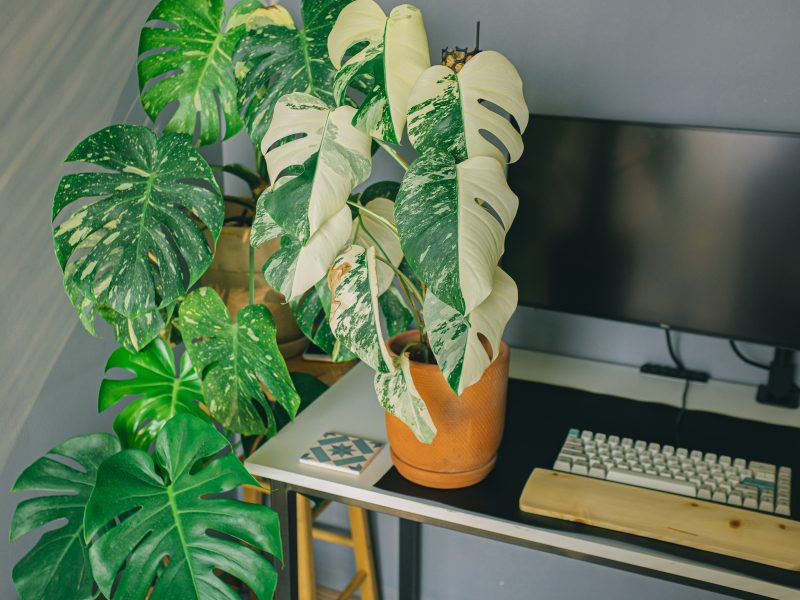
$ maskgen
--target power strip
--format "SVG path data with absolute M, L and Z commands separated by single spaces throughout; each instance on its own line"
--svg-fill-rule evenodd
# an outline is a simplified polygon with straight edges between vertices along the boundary
M 697 382 L 705 383 L 709 381 L 710 377 L 708 372 L 685 369 L 669 366 L 660 365 L 652 363 L 646 363 L 640 367 L 640 372 L 644 374 L 653 375 Z

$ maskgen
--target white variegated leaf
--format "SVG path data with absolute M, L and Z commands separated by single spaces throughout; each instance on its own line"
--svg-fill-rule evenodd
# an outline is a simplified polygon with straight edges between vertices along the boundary
M 376 247 L 376 256 L 390 262 L 392 266 L 379 260 L 377 264 L 378 286 L 379 296 L 389 289 L 394 278 L 393 267 L 398 268 L 403 258 L 403 254 L 397 234 L 386 225 L 380 218 L 394 225 L 394 202 L 385 198 L 376 198 L 366 203 L 364 211 L 360 211 L 357 217 L 353 220 L 352 243 L 365 248 L 372 246 Z
M 380 402 L 386 411 L 403 421 L 412 431 L 420 442 L 431 443 L 436 435 L 436 428 L 425 404 L 414 384 L 410 371 L 409 357 L 405 354 L 399 357 L 394 357 L 395 366 L 393 372 L 376 372 L 374 384 Z
M 272 121 L 261 145 L 273 186 L 263 194 L 258 209 L 267 212 L 284 233 L 303 243 L 344 207 L 353 188 L 367 179 L 371 170 L 370 137 L 350 124 L 356 109 L 345 105 L 332 110 L 321 100 L 308 94 L 294 93 L 280 98 L 276 105 Z M 273 148 L 276 143 L 299 135 L 303 136 L 285 142 Z
M 508 151 L 510 163 L 518 160 L 523 150 L 522 137 L 508 120 L 481 102 L 487 101 L 512 115 L 523 133 L 528 123 L 529 112 L 523 96 L 522 80 L 512 63 L 499 52 L 484 50 L 469 60 L 457 74 L 445 66 L 432 66 L 420 76 L 413 89 L 409 100 L 408 129 L 409 139 L 420 154 L 432 149 L 447 151 L 460 161 L 476 156 L 491 156 L 502 162 L 507 161 L 503 151 L 485 137 L 483 132 L 492 133 Z
M 360 359 L 376 371 L 392 371 L 394 367 L 386 346 L 381 324 L 378 300 L 378 288 L 375 253 L 375 246 L 366 249 L 353 245 L 348 248 L 334 260 L 328 275 L 328 283 L 332 296 L 329 320 L 331 329 L 336 337 L 348 348 L 358 355 Z
M 354 123 L 374 137 L 392 143 L 399 143 L 405 126 L 411 89 L 419 76 L 430 64 L 427 36 L 419 8 L 406 4 L 396 6 L 387 18 L 380 6 L 372 0 L 356 0 L 342 10 L 328 38 L 328 52 L 334 65 L 339 71 L 334 80 L 334 94 L 338 103 L 343 103 L 347 90 L 359 76 L 368 76 L 373 83 L 355 116 Z M 363 48 L 352 56 L 342 65 L 345 54 L 356 44 L 364 44 Z
M 280 248 L 265 263 L 263 270 L 266 281 L 285 296 L 287 300 L 296 299 L 308 290 L 327 273 L 331 263 L 338 253 L 349 241 L 352 228 L 351 213 L 347 206 L 343 206 L 336 215 L 331 218 L 308 239 L 304 245 L 291 236 L 282 234 Z M 262 219 L 263 229 L 259 228 L 259 236 L 252 239 L 251 243 L 257 246 L 270 233 L 280 232 L 273 222 Z M 256 231 L 256 222 L 252 230 Z
M 430 343 L 442 372 L 453 390 L 460 396 L 467 387 L 478 381 L 486 369 L 499 354 L 503 331 L 517 304 L 517 288 L 512 278 L 497 266 L 494 276 L 492 293 L 466 317 L 460 314 L 429 291 L 426 296 L 424 310 Z M 484 347 L 480 336 L 484 337 L 490 347 L 491 359 Z
M 438 298 L 462 314 L 469 314 L 488 297 L 492 290 L 496 266 L 503 252 L 505 235 L 517 211 L 518 199 L 508 186 L 502 165 L 493 158 L 480 156 L 458 163 L 447 153 L 433 150 L 414 161 L 404 176 L 395 205 L 395 215 L 401 243 L 405 256 L 421 279 Z

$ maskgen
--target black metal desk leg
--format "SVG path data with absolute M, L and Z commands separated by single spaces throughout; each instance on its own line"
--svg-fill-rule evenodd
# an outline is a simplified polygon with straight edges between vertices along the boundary
M 420 523 L 400 518 L 399 523 L 399 600 L 418 600 L 420 596 L 420 569 L 421 527 Z
M 278 569 L 278 583 L 275 599 L 280 600 L 296 600 L 298 596 L 297 583 L 297 541 L 296 518 L 296 493 L 289 490 L 288 486 L 284 482 L 271 481 L 271 506 L 278 513 L 283 547 L 283 565 L 275 565 Z

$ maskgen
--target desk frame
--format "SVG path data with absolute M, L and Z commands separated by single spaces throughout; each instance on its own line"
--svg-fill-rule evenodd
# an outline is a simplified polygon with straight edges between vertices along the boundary
M 306 440 L 310 443 L 323 431 L 340 430 L 356 435 L 384 440 L 383 415 L 371 389 L 372 374 L 367 366 L 359 365 L 249 459 L 245 465 L 253 474 L 269 480 L 272 488 L 272 505 L 279 515 L 284 546 L 284 563 L 279 576 L 278 600 L 294 600 L 296 596 L 296 547 L 295 494 L 301 493 L 400 517 L 401 541 L 400 553 L 402 581 L 401 600 L 417 600 L 419 593 L 419 524 L 429 524 L 649 576 L 745 598 L 773 597 L 784 598 L 797 597 L 797 590 L 710 565 L 630 544 L 579 533 L 562 532 L 503 520 L 380 490 L 373 485 L 391 466 L 388 452 L 382 452 L 358 478 L 303 465 L 297 461 Z M 514 349 L 512 354 L 511 377 L 565 386 L 639 400 L 678 405 L 683 382 L 643 376 L 635 368 L 544 354 Z M 688 399 L 688 408 L 714 411 L 759 421 L 800 426 L 800 412 L 755 404 L 755 387 L 722 382 L 711 382 L 695 389 Z

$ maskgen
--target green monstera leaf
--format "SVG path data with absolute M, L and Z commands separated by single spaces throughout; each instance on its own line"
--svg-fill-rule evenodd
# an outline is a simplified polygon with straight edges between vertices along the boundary
M 258 484 L 231 451 L 217 457 L 221 451 L 230 449 L 228 442 L 212 425 L 190 414 L 179 414 L 167 423 L 156 438 L 154 456 L 137 449 L 125 450 L 105 461 L 100 467 L 95 487 L 85 511 L 85 534 L 87 541 L 96 537 L 89 550 L 93 574 L 100 589 L 107 598 L 132 599 L 136 598 L 197 600 L 210 598 L 236 600 L 241 598 L 216 571 L 220 571 L 243 581 L 259 599 L 271 600 L 276 584 L 276 571 L 262 551 L 281 558 L 281 547 L 277 515 L 267 507 L 218 496 L 245 484 Z
M 161 0 L 149 15 L 148 22 L 156 22 L 142 29 L 139 42 L 138 78 L 142 105 L 149 117 L 154 121 L 167 106 L 177 101 L 177 110 L 165 126 L 165 131 L 193 135 L 199 120 L 199 144 L 204 145 L 220 141 L 221 122 L 220 109 L 224 117 L 225 129 L 223 139 L 231 137 L 243 127 L 238 112 L 236 84 L 233 73 L 231 56 L 238 41 L 245 32 L 244 20 L 247 14 L 263 5 L 259 0 L 244 0 L 235 5 L 226 19 L 224 0 Z
M 459 395 L 468 387 L 478 381 L 491 362 L 499 356 L 502 334 L 517 305 L 517 288 L 512 278 L 498 267 L 495 270 L 491 293 L 472 312 L 465 316 L 437 298 L 432 292 L 428 292 L 425 299 L 424 311 L 430 344 L 439 366 L 452 389 Z M 481 338 L 488 343 L 491 356 L 487 352 Z
M 250 305 L 240 309 L 234 324 L 224 303 L 212 288 L 201 288 L 187 295 L 179 311 L 179 327 L 188 353 L 197 369 L 201 373 L 205 403 L 215 419 L 228 429 L 244 434 L 255 434 L 275 431 L 275 422 L 271 407 L 262 389 L 262 384 L 292 418 L 296 415 L 300 401 L 277 344 L 275 323 L 268 309 L 262 305 Z M 265 427 L 260 411 L 264 413 L 268 421 Z
M 248 17 L 246 24 L 247 31 L 236 47 L 233 62 L 237 81 L 240 110 L 253 143 L 259 145 L 269 127 L 275 105 L 281 96 L 295 92 L 303 92 L 315 96 L 331 106 L 335 104 L 333 96 L 333 81 L 336 71 L 330 61 L 327 50 L 327 39 L 337 17 L 350 0 L 303 0 L 299 6 L 305 29 L 297 29 L 291 16 L 285 8 L 277 4 L 259 8 Z
M 133 352 L 120 347 L 111 354 L 104 370 L 123 369 L 134 375 L 134 378 L 120 379 L 104 378 L 99 389 L 98 405 L 101 412 L 127 398 L 135 398 L 114 419 L 114 429 L 124 447 L 133 447 L 148 450 L 156 435 L 171 418 L 180 413 L 190 413 L 209 422 L 209 417 L 198 404 L 203 398 L 200 381 L 187 352 L 181 356 L 179 370 L 176 375 L 174 353 L 162 339 L 156 339 L 140 352 Z
M 331 60 L 338 71 L 334 81 L 334 93 L 338 104 L 343 104 L 348 89 L 358 77 L 367 76 L 373 82 L 352 122 L 377 139 L 396 144 L 401 140 L 406 121 L 411 90 L 420 75 L 430 64 L 428 41 L 421 13 L 416 7 L 406 4 L 395 7 L 388 17 L 374 0 L 356 0 L 342 10 L 328 38 L 328 50 Z M 343 57 L 355 46 L 362 47 L 343 64 Z
M 53 220 L 67 208 L 87 198 L 101 198 L 77 208 L 54 229 L 53 238 L 56 255 L 68 279 L 64 286 L 80 313 L 85 315 L 88 306 L 105 307 L 130 320 L 174 303 L 203 273 L 211 262 L 213 250 L 203 233 L 203 227 L 208 229 L 215 244 L 221 228 L 224 208 L 222 196 L 207 163 L 192 146 L 189 137 L 169 133 L 160 138 L 144 126 L 114 125 L 89 136 L 72 151 L 66 160 L 92 163 L 108 170 L 100 172 L 82 172 L 65 175 L 60 182 L 53 204 Z
M 500 53 L 484 50 L 468 61 L 458 74 L 441 65 L 430 67 L 422 74 L 412 90 L 409 102 L 408 127 L 409 138 L 417 151 L 422 154 L 432 149 L 450 152 L 458 163 L 475 156 L 489 156 L 506 163 L 506 158 L 502 150 L 483 135 L 484 131 L 493 135 L 508 151 L 510 162 L 516 161 L 521 155 L 523 148 L 521 134 L 528 124 L 529 112 L 523 96 L 522 80 L 511 62 Z M 519 125 L 521 132 L 517 132 L 508 119 L 495 112 L 484 102 L 488 102 L 511 114 Z
M 492 292 L 496 266 L 503 252 L 505 234 L 516 213 L 519 201 L 506 183 L 503 166 L 492 157 L 476 157 L 457 163 L 448 153 L 431 151 L 413 162 L 402 181 L 395 207 L 397 226 L 404 254 L 414 270 L 437 298 L 463 315 L 471 313 Z
M 96 433 L 72 438 L 52 449 L 47 456 L 38 459 L 20 475 L 11 491 L 40 491 L 48 494 L 24 500 L 17 507 L 12 520 L 9 538 L 13 541 L 43 526 L 63 520 L 64 524 L 43 534 L 32 549 L 15 565 L 11 576 L 21 600 L 87 600 L 96 598 L 99 593 L 95 586 L 90 564 L 88 547 L 84 540 L 84 510 L 94 487 L 98 469 L 103 461 L 120 451 L 119 442 L 110 434 Z M 63 459 L 76 462 L 79 468 L 66 464 Z
M 410 374 L 407 356 L 394 357 L 388 352 L 379 314 L 378 279 L 374 245 L 366 249 L 353 245 L 335 259 L 329 274 L 329 285 L 332 295 L 330 326 L 336 337 L 355 352 L 364 362 L 376 371 L 375 386 L 379 401 L 386 410 L 406 423 L 421 442 L 430 443 L 434 438 L 436 430 L 426 406 L 417 392 Z
M 281 235 L 281 248 L 265 263 L 264 272 L 266 280 L 289 300 L 295 299 L 313 286 L 323 277 L 336 254 L 347 242 L 352 227 L 350 212 L 346 204 L 353 188 L 367 179 L 371 171 L 370 137 L 350 124 L 356 109 L 346 106 L 332 109 L 319 99 L 307 94 L 295 93 L 282 97 L 276 105 L 272 122 L 261 144 L 273 186 L 260 196 L 251 236 L 251 245 L 256 246 Z

